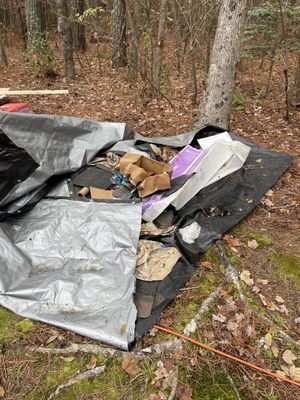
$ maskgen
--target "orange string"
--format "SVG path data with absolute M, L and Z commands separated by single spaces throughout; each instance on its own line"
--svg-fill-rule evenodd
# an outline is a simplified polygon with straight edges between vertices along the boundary
M 221 356 L 229 359 L 239 363 L 256 370 L 264 374 L 280 380 L 294 385 L 300 388 L 300 383 L 289 379 L 271 372 L 265 369 L 250 363 L 239 358 L 226 353 L 206 345 L 189 337 L 184 335 L 162 327 L 155 325 L 154 327 L 157 329 L 173 335 L 183 339 L 199 346 L 205 349 Z

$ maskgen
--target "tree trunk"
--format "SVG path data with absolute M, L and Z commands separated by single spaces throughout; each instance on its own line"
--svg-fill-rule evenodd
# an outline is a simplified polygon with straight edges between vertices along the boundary
M 206 125 L 216 125 L 227 129 L 229 121 L 232 99 L 234 91 L 237 66 L 240 57 L 241 43 L 246 21 L 247 9 L 247 0 L 223 0 L 219 13 L 217 29 L 213 46 L 205 93 L 199 111 L 196 123 L 196 127 L 202 127 Z
M 8 62 L 4 46 L 1 40 L 0 41 L 0 65 L 8 66 Z
M 65 75 L 67 79 L 75 79 L 75 69 L 73 55 L 73 50 L 72 29 L 70 19 L 70 12 L 68 4 L 68 0 L 56 0 L 58 16 L 58 30 L 61 35 L 63 39 L 64 51 Z
M 13 4 L 16 7 L 14 7 L 16 10 L 16 18 L 18 22 L 19 27 L 21 36 L 22 38 L 22 43 L 24 47 L 24 50 L 26 50 L 27 44 L 27 33 L 26 20 L 24 10 L 24 5 L 20 4 L 18 0 L 12 0 L 14 1 Z
M 113 0 L 112 21 L 112 43 L 113 47 L 112 66 L 115 68 L 119 67 L 123 67 L 127 65 L 127 54 L 126 31 L 126 7 L 125 0 Z
M 158 28 L 157 41 L 155 50 L 154 55 L 154 73 L 153 80 L 155 88 L 160 91 L 161 74 L 164 44 L 165 34 L 165 30 L 167 10 L 167 0 L 161 0 L 159 21 Z
M 129 65 L 130 69 L 130 76 L 133 80 L 137 77 L 139 69 L 139 63 L 140 55 L 139 51 L 140 35 L 140 30 L 139 26 L 141 14 L 140 16 L 140 7 L 139 3 L 135 0 L 131 1 L 127 0 L 126 3 L 126 8 L 127 8 L 129 24 L 131 32 L 131 44 L 130 61 Z
M 38 46 L 40 48 L 46 44 L 46 40 L 45 33 L 43 29 L 42 6 L 41 0 L 26 0 L 25 6 L 26 8 L 26 13 L 27 35 L 27 43 L 29 47 L 34 47 Z
M 79 22 L 75 22 L 74 25 L 74 48 L 77 50 L 82 51 L 86 50 L 86 38 L 85 25 Z M 81 15 L 84 13 L 85 9 L 85 1 L 83 0 L 73 0 L 73 3 L 74 15 L 78 14 Z
M 296 101 L 296 106 L 300 106 L 300 53 L 298 57 L 298 62 L 296 76 L 295 82 L 296 96 L 295 103 Z

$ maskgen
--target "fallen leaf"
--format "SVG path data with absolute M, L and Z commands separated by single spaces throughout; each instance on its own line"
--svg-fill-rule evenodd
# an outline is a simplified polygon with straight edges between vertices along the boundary
M 252 325 L 248 325 L 246 329 L 246 333 L 247 337 L 252 338 L 254 339 L 256 336 L 256 332 L 253 326 Z
M 277 370 L 276 373 L 278 375 L 285 378 L 286 376 L 286 375 L 283 371 L 279 370 Z
M 275 358 L 277 358 L 279 354 L 279 349 L 276 343 L 273 343 L 271 347 L 271 350 Z
M 70 363 L 76 358 L 74 357 L 61 357 L 61 360 L 62 358 L 65 362 Z
M 285 365 L 281 365 L 281 368 L 285 375 L 289 375 L 289 367 L 288 367 Z
M 247 202 L 248 204 L 252 204 L 253 203 L 253 199 L 248 199 Z
M 257 279 L 257 282 L 263 284 L 263 285 L 267 285 L 268 284 L 268 280 L 264 279 Z
M 214 321 L 217 321 L 222 323 L 226 322 L 226 317 L 221 314 L 216 315 L 214 314 L 213 313 L 212 317 Z
M 274 204 L 271 200 L 267 198 L 263 198 L 260 203 L 265 206 L 270 207 L 274 206 Z
M 270 348 L 272 344 L 273 336 L 269 331 L 265 336 L 264 338 L 265 342 L 265 344 L 266 344 L 268 348 Z
M 259 294 L 259 296 L 264 306 L 266 306 L 268 310 L 273 311 L 274 311 L 278 309 L 274 303 L 269 299 L 268 298 L 261 294 Z
M 250 242 L 249 240 L 247 244 L 248 246 L 248 247 L 254 250 L 258 248 L 259 246 L 259 245 L 256 240 L 250 240 Z
M 122 324 L 121 327 L 120 332 L 122 336 L 126 331 L 127 327 L 127 324 Z
M 268 190 L 265 194 L 265 196 L 270 197 L 272 197 L 274 192 L 272 191 L 274 190 Z
M 54 342 L 58 337 L 58 335 L 53 335 L 51 336 L 50 336 L 46 343 L 48 345 Z
M 255 286 L 253 286 L 252 290 L 253 292 L 258 294 L 260 291 L 259 287 Z
M 132 355 L 128 355 L 130 356 L 125 357 L 122 362 L 122 367 L 127 374 L 131 376 L 134 376 L 138 374 L 139 372 L 139 368 L 136 362 L 136 361 Z
M 287 315 L 289 314 L 289 309 L 288 311 L 287 307 L 283 304 L 279 306 L 278 310 L 282 313 L 283 313 Z
M 300 317 L 299 317 L 294 320 L 294 321 L 296 324 L 300 324 Z
M 0 385 L 0 398 L 4 398 L 5 394 L 4 388 Z
M 224 239 L 227 243 L 230 246 L 235 248 L 236 247 L 242 246 L 241 245 L 241 243 L 239 239 L 234 237 L 231 235 L 226 235 L 225 234 Z
M 240 275 L 240 279 L 249 286 L 252 286 L 254 284 L 254 280 L 251 278 L 250 277 L 250 271 L 246 270 L 243 270 Z
M 177 388 L 176 389 L 175 397 L 179 400 L 192 400 L 192 389 L 189 387 L 183 386 L 182 384 L 178 384 Z
M 286 301 L 280 296 L 278 294 L 275 298 L 275 300 L 279 303 L 283 303 Z
M 283 353 L 282 358 L 287 364 L 288 364 L 292 365 L 297 358 L 292 352 L 293 351 L 287 350 Z
M 201 264 L 202 267 L 203 265 L 203 267 L 208 269 L 211 270 L 213 269 L 213 264 L 211 262 L 207 261 L 203 261 Z
M 87 366 L 87 369 L 91 369 L 90 370 L 95 368 L 97 363 L 97 357 L 94 355 L 92 355 L 89 362 Z
M 233 334 L 236 333 L 236 332 L 238 329 L 239 328 L 239 324 L 238 323 L 233 321 L 234 320 L 230 320 L 229 322 L 228 320 L 227 326 L 226 324 L 227 329 L 233 333 Z
M 299 382 L 300 382 L 300 368 L 298 368 L 293 365 L 290 367 L 289 374 L 291 379 L 296 381 Z

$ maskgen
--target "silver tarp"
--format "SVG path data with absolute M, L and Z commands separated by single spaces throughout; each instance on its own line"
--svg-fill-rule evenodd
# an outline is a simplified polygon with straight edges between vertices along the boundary
M 136 312 L 134 302 L 136 254 L 141 222 L 141 204 L 125 203 L 86 202 L 63 199 L 40 201 L 30 212 L 21 216 L 11 217 L 0 224 L 0 304 L 22 316 L 52 324 L 117 347 L 127 350 L 129 345 L 134 339 Z
M 24 149 L 39 165 L 37 169 L 24 181 L 15 186 L 0 202 L 0 206 L 8 203 L 30 192 L 44 184 L 51 176 L 63 174 L 78 170 L 82 166 L 86 165 L 95 155 L 99 151 L 105 149 L 126 138 L 128 131 L 125 123 L 100 123 L 96 121 L 60 116 L 18 114 L 0 112 L 0 127 L 8 138 L 19 147 Z

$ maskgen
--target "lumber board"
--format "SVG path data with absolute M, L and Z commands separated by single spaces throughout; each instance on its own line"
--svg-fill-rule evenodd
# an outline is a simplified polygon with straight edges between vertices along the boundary
M 0 95 L 58 95 L 69 94 L 69 91 L 67 90 L 11 90 L 8 88 L 0 88 Z

